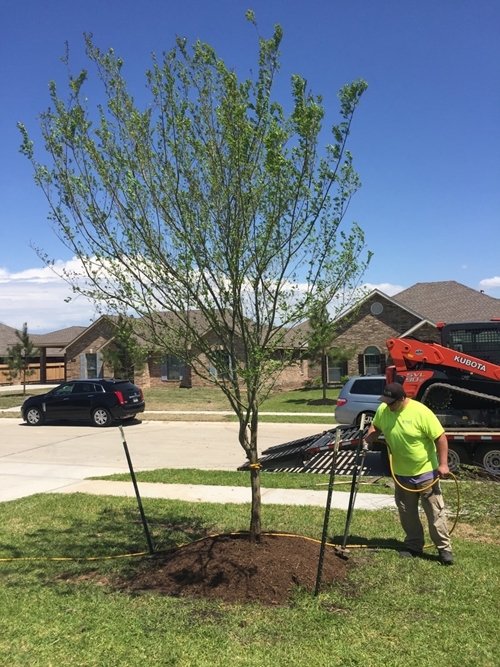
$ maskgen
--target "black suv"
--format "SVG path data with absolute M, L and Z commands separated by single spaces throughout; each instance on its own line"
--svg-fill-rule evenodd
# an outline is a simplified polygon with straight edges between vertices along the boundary
M 132 419 L 139 413 L 144 411 L 145 404 L 142 390 L 129 381 L 120 379 L 99 379 L 73 380 L 60 385 L 45 394 L 31 397 L 25 400 L 22 407 L 23 418 L 29 425 L 36 426 L 41 425 L 47 420 L 71 420 L 75 421 L 90 420 L 96 426 L 104 427 L 110 425 L 114 419 Z

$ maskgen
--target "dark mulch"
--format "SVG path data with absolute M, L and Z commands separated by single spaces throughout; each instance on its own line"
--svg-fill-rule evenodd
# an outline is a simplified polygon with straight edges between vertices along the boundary
M 324 405 L 322 406 L 326 405 L 330 406 L 337 405 L 337 401 L 336 399 L 322 398 L 318 399 L 312 399 L 307 402 L 308 405 L 319 406 Z
M 260 543 L 250 543 L 246 535 L 219 535 L 195 542 L 154 558 L 143 561 L 139 572 L 118 584 L 119 589 L 129 592 L 151 592 L 163 595 L 222 600 L 229 603 L 259 602 L 265 605 L 282 605 L 287 603 L 294 588 L 298 586 L 313 593 L 315 589 L 320 549 L 319 543 L 300 537 L 291 537 L 280 535 L 263 535 Z M 332 547 L 326 547 L 322 576 L 322 590 L 346 578 L 349 563 L 337 556 Z

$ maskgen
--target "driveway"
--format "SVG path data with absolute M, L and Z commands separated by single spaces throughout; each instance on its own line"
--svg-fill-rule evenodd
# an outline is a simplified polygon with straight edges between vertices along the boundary
M 120 430 L 116 425 L 102 430 L 91 426 L 62 424 L 31 427 L 12 419 L 0 419 L 0 501 L 7 501 L 37 493 L 60 490 L 90 476 L 106 475 L 118 472 L 128 472 Z M 163 468 L 186 468 L 236 470 L 245 460 L 245 455 L 238 442 L 238 423 L 145 421 L 124 425 L 124 431 L 132 462 L 136 470 Z M 260 451 L 272 446 L 326 430 L 330 425 L 262 423 L 259 428 Z

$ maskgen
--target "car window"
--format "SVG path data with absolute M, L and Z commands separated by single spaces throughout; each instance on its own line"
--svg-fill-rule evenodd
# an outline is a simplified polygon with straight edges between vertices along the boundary
M 74 385 L 74 389 L 73 393 L 91 393 L 95 391 L 95 385 L 92 383 L 78 383 Z
M 58 396 L 65 395 L 69 394 L 73 392 L 74 385 L 70 384 L 65 384 L 57 388 L 53 391 L 53 395 Z
M 365 378 L 357 380 L 353 384 L 351 390 L 351 394 L 376 395 L 380 396 L 383 390 L 386 383 L 385 379 L 369 378 Z

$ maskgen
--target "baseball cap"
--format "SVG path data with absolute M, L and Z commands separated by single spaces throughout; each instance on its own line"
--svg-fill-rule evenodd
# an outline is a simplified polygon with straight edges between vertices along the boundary
M 379 400 L 387 404 L 391 404 L 395 401 L 400 400 L 407 397 L 404 389 L 402 385 L 398 382 L 394 382 L 386 385 L 383 391 L 383 393 L 379 398 Z

